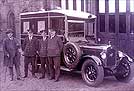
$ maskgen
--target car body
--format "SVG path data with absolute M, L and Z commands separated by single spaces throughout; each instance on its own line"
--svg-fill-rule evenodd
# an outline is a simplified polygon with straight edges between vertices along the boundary
M 59 35 L 62 39 L 64 44 L 63 52 L 61 54 L 62 62 L 61 66 L 68 69 L 70 71 L 80 71 L 83 79 L 89 86 L 97 86 L 102 82 L 104 77 L 113 75 L 114 76 L 120 81 L 126 81 L 124 82 L 131 80 L 133 71 L 133 66 L 132 68 L 133 61 L 128 55 L 118 50 L 115 46 L 110 44 L 110 42 L 107 44 L 97 44 L 96 39 L 96 28 L 95 30 L 96 22 L 96 16 L 92 14 L 84 12 L 77 11 L 71 10 L 51 10 L 49 11 L 30 12 L 20 14 L 21 20 L 21 30 L 22 37 L 21 35 L 22 41 L 24 37 L 24 33 L 27 28 L 33 28 L 33 30 L 38 30 L 33 32 L 37 33 L 36 34 L 38 37 L 37 32 L 39 32 L 41 28 L 42 29 L 46 30 L 48 32 L 47 30 L 51 28 L 56 30 Z

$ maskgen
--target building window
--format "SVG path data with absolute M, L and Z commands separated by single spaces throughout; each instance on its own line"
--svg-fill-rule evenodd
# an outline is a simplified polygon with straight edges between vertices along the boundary
M 130 12 L 134 12 L 134 0 L 130 0 Z
M 79 11 L 86 11 L 86 7 L 87 3 L 86 5 L 86 0 L 61 0 L 61 5 L 62 9 L 76 10 Z
M 100 32 L 105 32 L 105 15 L 100 15 Z
M 77 0 L 76 2 L 76 6 L 78 11 L 81 11 L 81 0 Z
M 119 33 L 126 33 L 126 15 L 123 14 L 119 16 Z
M 109 15 L 109 32 L 111 33 L 115 33 L 115 15 Z
M 115 13 L 115 0 L 109 0 L 109 13 Z
M 69 1 L 67 0 L 66 1 L 66 9 L 69 9 L 68 4 L 69 6 Z
M 73 10 L 76 10 L 76 0 L 73 0 Z
M 61 0 L 61 5 L 62 9 L 64 9 L 65 11 L 66 7 L 66 0 Z
M 73 10 L 73 0 L 68 0 L 69 5 L 68 3 L 69 7 L 69 10 Z
M 99 0 L 99 13 L 105 13 L 105 0 Z
M 119 0 L 119 12 L 126 12 L 126 0 Z
M 134 34 L 134 15 L 132 14 L 131 13 L 130 20 L 130 33 L 133 34 Z
M 84 0 L 81 0 L 81 11 L 84 11 Z

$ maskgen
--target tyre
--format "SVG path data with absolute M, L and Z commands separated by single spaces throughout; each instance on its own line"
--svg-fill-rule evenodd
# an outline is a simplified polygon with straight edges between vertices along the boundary
M 83 80 L 85 81 L 88 86 L 94 86 L 94 87 L 99 85 L 103 80 L 104 76 L 104 70 L 102 66 L 98 66 L 93 59 L 88 59 L 83 63 L 82 67 L 81 72 Z
M 76 67 L 79 62 L 80 57 L 81 55 L 81 51 L 79 45 L 75 43 L 69 42 L 66 44 L 65 45 L 63 50 L 64 56 L 64 63 L 68 68 L 72 69 Z
M 115 78 L 119 81 L 124 82 L 128 82 L 132 79 L 133 75 L 133 71 L 134 65 L 132 65 L 134 64 L 130 65 L 128 59 L 127 58 L 123 58 L 119 64 L 116 69 Z

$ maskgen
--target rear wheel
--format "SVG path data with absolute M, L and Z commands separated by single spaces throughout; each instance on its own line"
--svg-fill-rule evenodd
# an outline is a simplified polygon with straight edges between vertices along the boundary
M 92 86 L 97 86 L 103 81 L 104 75 L 104 70 L 102 66 L 98 66 L 94 61 L 94 60 L 91 59 L 87 59 L 82 66 L 82 71 L 81 69 L 82 75 L 82 77 L 84 81 L 85 81 L 87 85 Z
M 116 79 L 123 82 L 129 82 L 132 78 L 133 74 L 132 73 L 133 66 L 132 68 L 133 65 L 131 65 L 128 63 L 128 59 L 127 58 L 123 58 L 121 62 L 119 64 L 116 69 L 117 71 L 115 75 Z

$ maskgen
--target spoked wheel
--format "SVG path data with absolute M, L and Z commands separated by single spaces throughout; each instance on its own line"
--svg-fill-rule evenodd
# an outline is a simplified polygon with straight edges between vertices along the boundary
M 84 81 L 85 81 L 87 85 L 92 86 L 97 86 L 103 81 L 104 75 L 104 71 L 102 66 L 98 66 L 94 61 L 95 60 L 89 59 L 87 59 L 84 63 L 82 67 L 82 71 L 81 69 L 82 73 L 82 77 Z
M 123 58 L 117 67 L 116 71 L 117 69 L 117 71 L 115 75 L 116 79 L 123 82 L 129 82 L 132 78 L 133 74 L 132 73 L 133 66 L 132 68 L 133 65 L 131 65 L 128 63 L 128 59 L 127 58 Z
M 75 68 L 79 61 L 79 58 L 81 54 L 80 53 L 80 49 L 78 45 L 74 43 L 69 43 L 71 42 L 67 43 L 64 47 L 64 58 L 65 60 L 64 61 L 65 65 L 69 68 Z
M 76 54 L 77 54 L 74 48 L 72 47 L 68 47 L 66 50 L 67 61 L 66 59 L 67 63 L 71 64 L 74 63 L 75 59 L 76 61 Z

